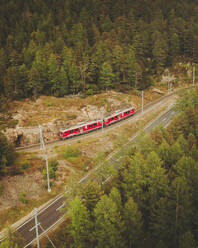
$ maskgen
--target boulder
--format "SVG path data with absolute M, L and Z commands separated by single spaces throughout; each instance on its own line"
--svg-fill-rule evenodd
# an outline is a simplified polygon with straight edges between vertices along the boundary
M 152 91 L 153 93 L 164 94 L 164 92 L 156 88 L 153 88 Z

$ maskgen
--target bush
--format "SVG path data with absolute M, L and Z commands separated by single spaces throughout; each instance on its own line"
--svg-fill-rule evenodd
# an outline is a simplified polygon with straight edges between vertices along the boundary
M 22 163 L 21 168 L 23 170 L 25 170 L 31 167 L 31 166 L 30 162 L 26 161 Z
M 26 204 L 28 201 L 26 197 L 26 193 L 22 192 L 20 195 L 20 199 L 22 203 Z
M 49 177 L 52 178 L 56 178 L 56 173 L 58 165 L 58 161 L 54 159 L 50 161 L 49 164 Z
M 9 143 L 6 137 L 3 133 L 0 133 L 0 175 L 2 175 L 4 173 L 5 169 L 5 167 L 11 165 L 13 162 L 15 158 L 15 153 L 13 148 Z
M 56 173 L 58 165 L 58 161 L 55 159 L 54 159 L 50 161 L 48 165 L 49 174 L 49 178 L 53 178 L 55 179 L 56 177 Z M 42 174 L 46 177 L 47 174 L 46 169 L 46 165 L 42 166 L 41 165 Z
M 80 154 L 79 150 L 76 148 L 67 147 L 66 152 L 65 151 L 64 157 L 67 159 L 73 157 L 78 157 Z

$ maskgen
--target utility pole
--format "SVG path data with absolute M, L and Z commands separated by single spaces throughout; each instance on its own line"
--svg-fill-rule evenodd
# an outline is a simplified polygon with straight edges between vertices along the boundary
M 36 236 L 37 248 L 40 248 L 39 239 L 38 224 L 39 226 L 37 218 L 37 208 L 35 208 L 34 211 L 35 225 L 36 232 Z
M 195 67 L 193 67 L 193 87 L 195 83 Z
M 52 241 L 49 237 L 47 233 L 45 234 L 48 239 L 52 245 L 54 247 L 52 248 L 56 248 Z M 43 232 L 44 234 L 45 231 L 41 225 L 39 223 L 39 225 Z
M 45 155 L 46 163 L 46 168 L 47 176 L 48 188 L 48 192 L 51 192 L 50 183 L 49 175 L 48 162 L 48 157 L 49 156 Z
M 49 173 L 48 162 L 48 158 L 47 154 L 45 155 L 46 165 L 47 178 L 48 188 L 48 192 L 51 192 L 50 184 Z M 45 145 L 42 133 L 42 126 L 40 125 L 39 124 L 40 136 L 41 150 L 44 150 L 45 152 Z
M 144 110 L 144 92 L 142 90 L 142 114 Z
M 42 127 L 43 126 L 39 125 L 40 137 L 40 142 L 41 148 L 39 149 L 44 150 L 45 150 L 45 146 L 43 137 L 42 132 Z

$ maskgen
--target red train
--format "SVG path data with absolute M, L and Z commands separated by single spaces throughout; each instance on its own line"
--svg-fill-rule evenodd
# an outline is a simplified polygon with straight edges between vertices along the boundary
M 80 123 L 75 126 L 69 128 L 63 129 L 60 130 L 59 133 L 60 138 L 63 139 L 69 138 L 78 135 L 83 134 L 88 132 L 93 131 L 100 128 L 108 126 L 121 120 L 133 115 L 135 112 L 135 110 L 132 106 L 131 108 L 125 109 L 124 110 L 115 112 L 113 115 L 106 117 L 102 120 L 97 120 L 86 123 Z

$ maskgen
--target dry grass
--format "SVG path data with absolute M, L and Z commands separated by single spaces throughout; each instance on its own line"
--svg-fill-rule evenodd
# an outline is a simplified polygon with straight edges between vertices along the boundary
M 100 107 L 104 106 L 107 113 L 113 111 L 117 110 L 119 105 L 119 108 L 123 108 L 127 106 L 132 105 L 137 109 L 141 104 L 141 93 L 136 90 L 132 90 L 127 93 L 121 93 L 113 91 L 102 93 L 84 98 L 82 98 L 79 96 L 69 96 L 62 98 L 58 98 L 50 96 L 41 96 L 34 102 L 27 98 L 25 101 L 16 101 L 12 103 L 12 113 L 18 113 L 22 115 L 23 120 L 22 125 L 26 127 L 29 126 L 37 126 L 39 122 L 41 124 L 48 123 L 53 120 L 56 119 L 64 121 L 71 120 L 75 120 L 80 113 L 81 109 L 89 105 L 95 106 L 99 109 Z M 161 96 L 155 93 L 152 93 L 152 89 L 148 89 L 150 90 L 145 91 L 144 97 L 145 103 L 152 101 Z
M 130 137 L 158 115 L 158 114 L 166 108 L 162 108 L 151 114 L 150 113 L 140 120 L 132 123 L 126 124 L 119 128 L 119 132 L 111 131 L 107 133 L 106 132 L 95 138 L 86 138 L 82 141 L 77 141 L 71 144 L 70 147 L 79 151 L 78 156 L 65 158 L 65 152 L 68 146 L 56 147 L 55 146 L 54 151 L 56 154 L 55 158 L 58 160 L 61 159 L 66 161 L 76 174 L 77 178 L 78 178 L 86 172 L 96 166 L 95 158 L 98 156 L 98 152 L 103 151 L 105 155 L 107 155 L 126 141 L 125 137 Z M 27 204 L 20 204 L 6 210 L 0 212 L 0 229 L 4 228 L 8 225 L 16 221 L 30 212 L 33 208 L 41 205 L 61 192 L 63 189 L 65 182 L 55 182 L 54 186 L 52 186 L 52 192 L 49 194 L 46 189 L 36 200 L 28 199 Z M 54 97 L 41 97 L 36 104 L 31 106 L 31 110 L 35 111 L 39 104 L 43 110 L 49 109 L 53 114 L 53 107 L 61 108 L 75 106 L 79 109 L 88 104 L 94 104 L 98 106 L 103 106 L 106 104 L 108 108 L 111 108 L 111 104 L 108 105 L 106 93 L 94 96 L 90 96 L 83 100 L 78 97 L 61 98 L 57 99 Z M 25 168 L 25 172 L 31 175 L 31 173 L 37 170 L 40 170 L 41 159 L 37 158 L 38 154 L 20 153 L 20 154 L 16 161 L 16 165 L 22 167 L 25 162 L 31 164 L 30 168 Z M 135 107 L 139 107 L 141 103 L 141 98 L 138 94 L 138 92 L 130 92 L 132 94 L 112 93 L 111 98 L 117 99 L 124 104 L 127 102 L 136 102 L 137 106 Z M 145 94 L 145 103 L 158 98 L 159 96 L 148 91 Z M 72 179 L 73 173 L 65 167 L 65 181 L 68 182 Z M 29 110 L 30 100 L 28 100 L 23 104 L 23 108 Z M 28 125 L 32 125 L 34 123 L 27 120 Z M 45 119 L 39 119 L 40 114 L 38 113 L 37 119 L 41 121 Z M 59 113 L 54 113 L 53 117 Z
M 151 115 L 149 114 L 142 120 L 136 122 L 132 124 L 125 124 L 123 127 L 119 128 L 119 132 L 116 134 L 112 131 L 107 134 L 101 135 L 97 138 L 88 138 L 82 141 L 71 144 L 70 147 L 74 149 L 78 149 L 79 153 L 78 157 L 71 157 L 67 159 L 69 163 L 72 167 L 77 173 L 77 179 L 86 171 L 91 169 L 95 166 L 94 161 L 98 154 L 98 148 L 101 148 L 101 152 L 104 143 L 111 141 L 113 144 L 113 149 L 120 147 L 120 146 L 126 141 L 122 138 L 127 136 L 129 137 L 136 133 L 137 131 L 157 116 L 157 115 L 166 108 L 162 108 Z M 1 211 L 0 216 L 0 224 L 1 230 L 21 218 L 34 209 L 34 207 L 38 207 L 44 203 L 51 199 L 62 191 L 65 183 L 61 184 L 56 184 L 56 186 L 52 187 L 52 192 L 49 194 L 46 189 L 39 199 L 31 200 L 29 198 L 27 204 L 22 204 L 22 203 L 4 211 Z M 32 157 L 32 154 L 24 153 L 19 155 L 18 160 L 19 165 L 22 161 L 22 158 L 25 157 L 25 160 L 30 161 L 37 161 L 32 168 L 28 169 L 30 173 L 34 168 L 38 169 L 40 160 Z M 57 159 L 65 159 L 64 157 L 65 151 L 68 146 L 63 146 L 54 148 L 57 153 Z M 71 177 L 67 169 L 68 177 L 66 181 L 69 183 L 72 179 L 72 174 Z M 106 155 L 112 151 L 112 146 L 106 149 Z M 93 154 L 95 155 L 93 159 Z M 92 156 L 89 155 L 92 154 Z
M 123 126 L 119 128 L 119 133 L 115 134 L 114 132 L 111 132 L 107 135 L 110 135 L 114 145 L 114 149 L 119 147 L 128 141 L 128 137 L 131 137 L 144 127 L 151 121 L 157 117 L 161 112 L 166 111 L 164 110 L 168 107 L 162 107 L 161 109 L 151 114 L 149 113 L 147 114 L 140 120 L 135 121 L 135 122 L 124 125 Z

